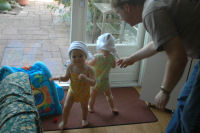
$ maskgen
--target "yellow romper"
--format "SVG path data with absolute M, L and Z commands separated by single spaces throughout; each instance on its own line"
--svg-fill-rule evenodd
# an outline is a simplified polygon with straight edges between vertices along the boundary
M 69 91 L 70 93 L 71 91 L 74 102 L 76 102 L 87 103 L 89 99 L 90 95 L 90 84 L 89 86 L 88 82 L 82 81 L 78 78 L 79 74 L 75 73 L 71 73 L 70 82 L 71 80 Z

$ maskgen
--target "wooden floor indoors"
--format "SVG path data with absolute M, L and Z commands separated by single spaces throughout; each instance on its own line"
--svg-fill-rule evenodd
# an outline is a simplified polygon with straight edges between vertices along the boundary
M 77 129 L 69 130 L 65 130 L 64 133 L 164 133 L 167 126 L 171 118 L 171 113 L 168 112 L 170 111 L 161 111 L 155 108 L 156 107 L 151 107 L 152 112 L 154 113 L 158 120 L 159 121 L 151 123 L 137 124 L 126 125 L 114 126 L 103 127 L 93 128 Z M 47 131 L 43 133 L 60 133 L 60 131 Z M 140 92 L 140 88 L 137 88 L 138 92 Z

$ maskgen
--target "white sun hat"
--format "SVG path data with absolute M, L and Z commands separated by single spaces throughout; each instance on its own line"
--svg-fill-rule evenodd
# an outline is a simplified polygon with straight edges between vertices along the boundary
M 112 53 L 115 57 L 119 58 L 119 56 L 116 50 L 115 43 L 115 39 L 111 33 L 105 33 L 100 36 L 98 38 L 96 44 L 97 42 L 97 46 L 96 49 L 99 50 L 106 50 L 110 52 L 111 52 L 111 55 Z
M 86 44 L 80 41 L 73 41 L 70 45 L 70 46 L 68 50 L 68 54 L 69 60 L 68 59 L 65 65 L 66 66 L 68 66 L 71 62 L 70 57 L 72 49 L 73 50 L 77 49 L 82 51 L 86 56 L 86 58 L 90 58 L 89 59 L 93 58 L 93 56 L 88 50 L 88 48 Z
M 75 41 L 71 43 L 69 48 L 68 51 L 68 55 L 70 59 L 70 57 L 71 51 L 77 49 L 82 51 L 82 53 L 83 51 L 86 56 L 87 59 L 88 55 L 88 49 L 87 45 L 80 41 Z

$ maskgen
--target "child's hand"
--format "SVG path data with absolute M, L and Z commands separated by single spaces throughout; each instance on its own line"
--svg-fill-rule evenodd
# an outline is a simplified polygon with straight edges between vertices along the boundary
M 58 80 L 58 78 L 52 77 L 48 79 L 50 80 L 48 81 L 57 80 Z
M 123 58 L 122 58 L 117 61 L 117 65 L 121 67 L 119 68 L 125 68 L 130 65 L 134 64 L 135 61 L 133 61 L 135 60 L 130 57 L 125 57 Z
M 88 78 L 87 77 L 85 74 L 80 74 L 79 77 L 80 80 L 84 80 Z

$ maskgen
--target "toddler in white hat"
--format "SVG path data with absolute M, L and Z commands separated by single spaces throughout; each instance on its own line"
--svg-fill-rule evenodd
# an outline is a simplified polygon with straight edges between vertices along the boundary
M 88 49 L 86 45 L 82 42 L 78 41 L 73 41 L 75 42 L 72 42 L 68 50 L 68 52 L 70 59 L 70 63 L 67 68 L 65 76 L 55 77 L 49 79 L 52 80 L 66 81 L 70 80 L 70 86 L 67 93 L 68 93 L 64 104 L 63 117 L 63 121 L 58 125 L 63 129 L 64 127 L 67 123 L 69 114 L 72 106 L 74 102 L 80 102 L 83 114 L 82 112 L 82 125 L 83 127 L 88 125 L 87 119 L 88 109 L 88 103 L 90 95 L 90 86 L 94 86 L 95 84 L 95 78 L 93 68 L 86 64 L 85 62 L 88 56 Z
M 109 104 L 112 112 L 115 115 L 119 114 L 118 113 L 117 109 L 114 106 L 113 98 L 110 86 L 109 75 L 110 70 L 116 66 L 115 57 L 119 58 L 119 57 L 116 50 L 114 38 L 111 33 L 105 33 L 98 37 L 97 42 L 97 48 L 98 52 L 94 57 L 94 59 L 89 62 L 89 65 L 94 66 L 96 83 L 94 87 L 92 88 L 88 108 L 89 112 L 94 112 L 94 108 L 96 93 L 98 92 L 102 92 L 104 93 Z

